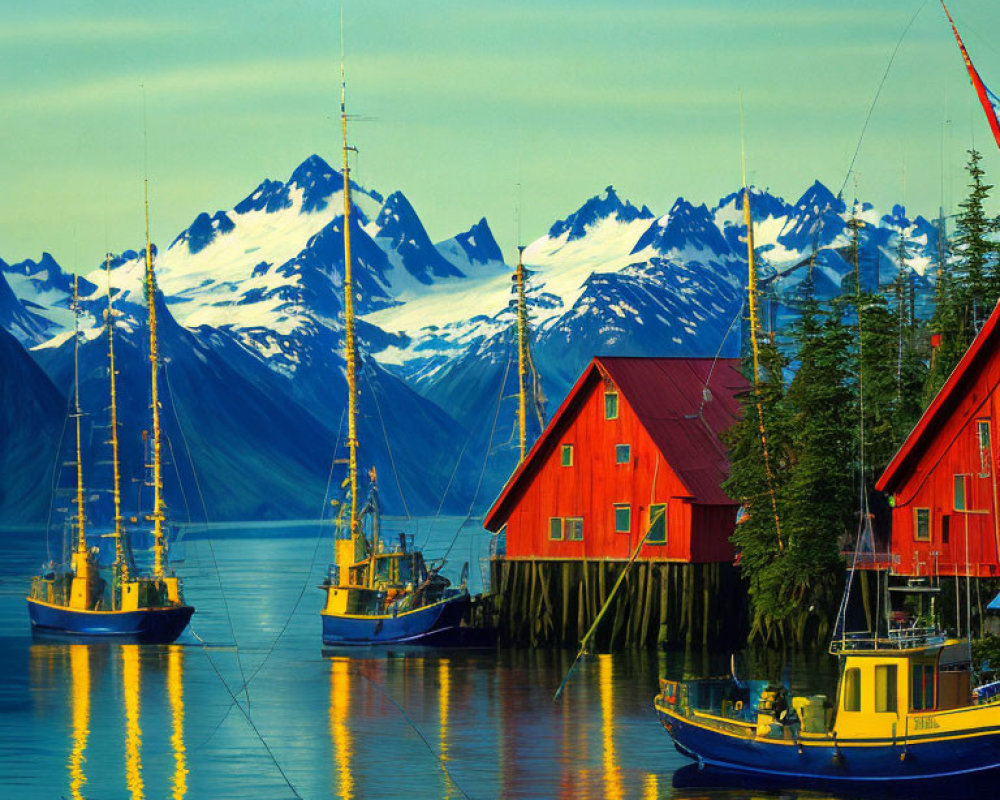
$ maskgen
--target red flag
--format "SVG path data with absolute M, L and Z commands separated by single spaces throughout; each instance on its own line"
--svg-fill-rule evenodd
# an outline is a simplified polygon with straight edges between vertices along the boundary
M 997 143 L 1000 148 L 1000 123 L 996 114 L 1000 108 L 1000 99 L 986 87 L 973 65 L 953 20 L 943 0 L 940 1 L 949 20 L 971 80 L 979 98 Z
M 937 333 L 931 335 L 930 342 L 932 349 L 936 349 L 940 346 L 941 342 L 941 334 Z

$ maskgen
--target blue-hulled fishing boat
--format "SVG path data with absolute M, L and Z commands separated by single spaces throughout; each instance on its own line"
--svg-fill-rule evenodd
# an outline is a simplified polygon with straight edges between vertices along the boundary
M 831 651 L 841 659 L 838 693 L 832 704 L 824 697 L 789 697 L 786 687 L 769 686 L 755 702 L 748 688 L 730 679 L 679 682 L 661 679 L 661 690 L 654 700 L 655 710 L 678 750 L 699 764 L 788 782 L 882 784 L 1000 772 L 1000 698 L 989 685 L 972 692 L 967 643 L 944 639 L 933 629 L 905 629 L 883 637 L 849 637 L 835 641 Z
M 341 112 L 343 139 L 344 252 L 345 260 L 344 297 L 348 438 L 348 501 L 341 505 L 334 556 L 324 583 L 320 586 L 327 598 L 321 614 L 323 644 L 330 646 L 386 645 L 404 643 L 427 644 L 448 644 L 458 642 L 460 623 L 469 610 L 470 596 L 464 581 L 460 587 L 452 587 L 437 568 L 428 568 L 421 552 L 401 534 L 398 541 L 386 540 L 380 531 L 380 511 L 374 469 L 370 470 L 371 489 L 363 508 L 358 508 L 357 363 L 350 229 L 350 179 L 346 105 L 346 84 L 342 62 Z
M 168 571 L 164 525 L 166 517 L 162 491 L 159 406 L 157 381 L 159 365 L 156 327 L 155 286 L 148 229 L 148 204 L 145 285 L 149 314 L 152 403 L 152 464 L 153 508 L 149 519 L 152 523 L 153 561 L 151 570 L 145 574 L 136 567 L 127 533 L 123 530 L 118 449 L 117 406 L 114 355 L 114 315 L 109 272 L 107 326 L 110 370 L 110 424 L 113 468 L 114 530 L 110 535 L 114 541 L 115 559 L 110 568 L 109 580 L 101 575 L 97 547 L 88 546 L 82 456 L 78 356 L 80 333 L 77 324 L 74 360 L 75 388 L 74 414 L 76 429 L 76 508 L 73 543 L 68 569 L 58 569 L 54 563 L 33 579 L 27 602 L 33 632 L 42 634 L 77 637 L 114 637 L 129 641 L 168 643 L 177 639 L 189 622 L 195 608 L 184 602 L 180 579 Z M 78 313 L 77 282 L 74 278 L 74 305 Z

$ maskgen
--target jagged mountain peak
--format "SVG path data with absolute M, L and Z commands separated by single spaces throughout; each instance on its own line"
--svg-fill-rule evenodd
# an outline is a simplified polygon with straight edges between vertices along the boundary
M 549 238 L 557 238 L 568 232 L 567 241 L 573 241 L 586 235 L 587 229 L 599 222 L 613 217 L 624 223 L 640 219 L 652 219 L 654 215 L 645 204 L 641 209 L 637 208 L 629 201 L 622 201 L 612 185 L 608 185 L 603 192 L 590 198 L 576 211 L 565 218 L 554 223 L 548 232 Z
M 502 253 L 488 224 L 486 218 L 482 217 L 477 223 L 470 227 L 468 231 L 459 234 L 454 238 L 462 248 L 471 262 L 477 263 L 502 262 L 503 258 Z
M 376 238 L 395 251 L 405 271 L 422 284 L 429 285 L 435 278 L 464 277 L 463 273 L 434 247 L 412 205 L 400 191 L 394 191 L 386 199 L 374 224 Z
M 691 249 L 711 252 L 720 256 L 728 256 L 732 251 L 716 225 L 712 214 L 704 204 L 696 206 L 687 201 L 682 197 L 678 197 L 668 214 L 654 221 L 640 238 L 631 251 L 634 255 L 651 246 L 663 254 Z
M 236 227 L 226 212 L 220 210 L 211 216 L 207 212 L 203 212 L 198 215 L 189 227 L 175 238 L 170 247 L 180 244 L 186 244 L 191 255 L 198 253 L 219 236 L 231 231 Z
M 762 189 L 751 186 L 749 190 L 751 211 L 755 220 L 763 220 L 769 218 L 778 218 L 789 213 L 791 207 L 782 197 L 772 194 L 768 188 Z M 712 211 L 716 215 L 724 211 L 733 211 L 741 216 L 743 205 L 743 190 L 742 188 L 723 197 Z
M 318 155 L 314 154 L 309 156 L 295 168 L 286 182 L 269 179 L 262 181 L 253 192 L 234 206 L 234 213 L 242 214 L 254 211 L 276 212 L 296 205 L 296 196 L 300 195 L 299 208 L 300 213 L 312 213 L 326 209 L 332 196 L 343 191 L 343 175 Z M 367 196 L 380 203 L 384 200 L 377 191 L 364 189 L 351 180 L 351 190 Z

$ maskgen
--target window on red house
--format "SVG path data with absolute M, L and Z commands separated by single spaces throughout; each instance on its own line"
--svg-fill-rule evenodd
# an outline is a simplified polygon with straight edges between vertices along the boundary
M 615 533 L 629 533 L 631 530 L 631 509 L 629 504 L 615 504 L 614 508 L 615 528 Z
M 930 541 L 931 537 L 930 524 L 930 508 L 916 508 L 914 511 L 915 522 L 914 529 L 914 539 L 917 541 Z
M 988 477 L 991 473 L 991 455 L 990 424 L 989 420 L 977 420 L 977 436 L 980 464 L 980 468 L 979 473 L 980 477 Z

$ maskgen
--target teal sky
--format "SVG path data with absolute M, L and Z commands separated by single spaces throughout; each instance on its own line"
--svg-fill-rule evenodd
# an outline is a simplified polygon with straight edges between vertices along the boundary
M 937 0 L 718 0 L 575 0 L 437 0 L 346 0 L 345 14 L 349 107 L 359 118 L 351 132 L 359 151 L 354 177 L 367 186 L 407 194 L 435 241 L 453 235 L 486 215 L 509 261 L 516 239 L 515 208 L 520 197 L 522 240 L 527 242 L 610 183 L 631 200 L 664 214 L 677 195 L 710 205 L 740 184 L 739 92 L 742 88 L 752 182 L 793 200 L 816 177 L 836 191 L 843 183 L 870 104 L 897 40 L 913 15 L 921 9 L 893 64 L 855 164 L 858 194 L 882 207 L 899 200 L 926 214 L 956 204 L 964 195 L 964 151 L 974 143 L 983 151 L 988 178 L 1000 184 L 1000 158 Z M 229 209 L 266 177 L 283 179 L 313 151 L 338 166 L 339 3 L 314 0 L 185 0 L 139 3 L 129 0 L 9 0 L 0 9 L 0 112 L 2 120 L 0 257 L 10 262 L 50 252 L 69 268 L 91 269 L 106 251 L 135 247 L 142 241 L 143 92 L 145 88 L 152 236 L 163 247 L 202 210 Z M 993 0 L 952 0 L 950 7 L 986 85 L 1000 92 L 1000 4 Z

